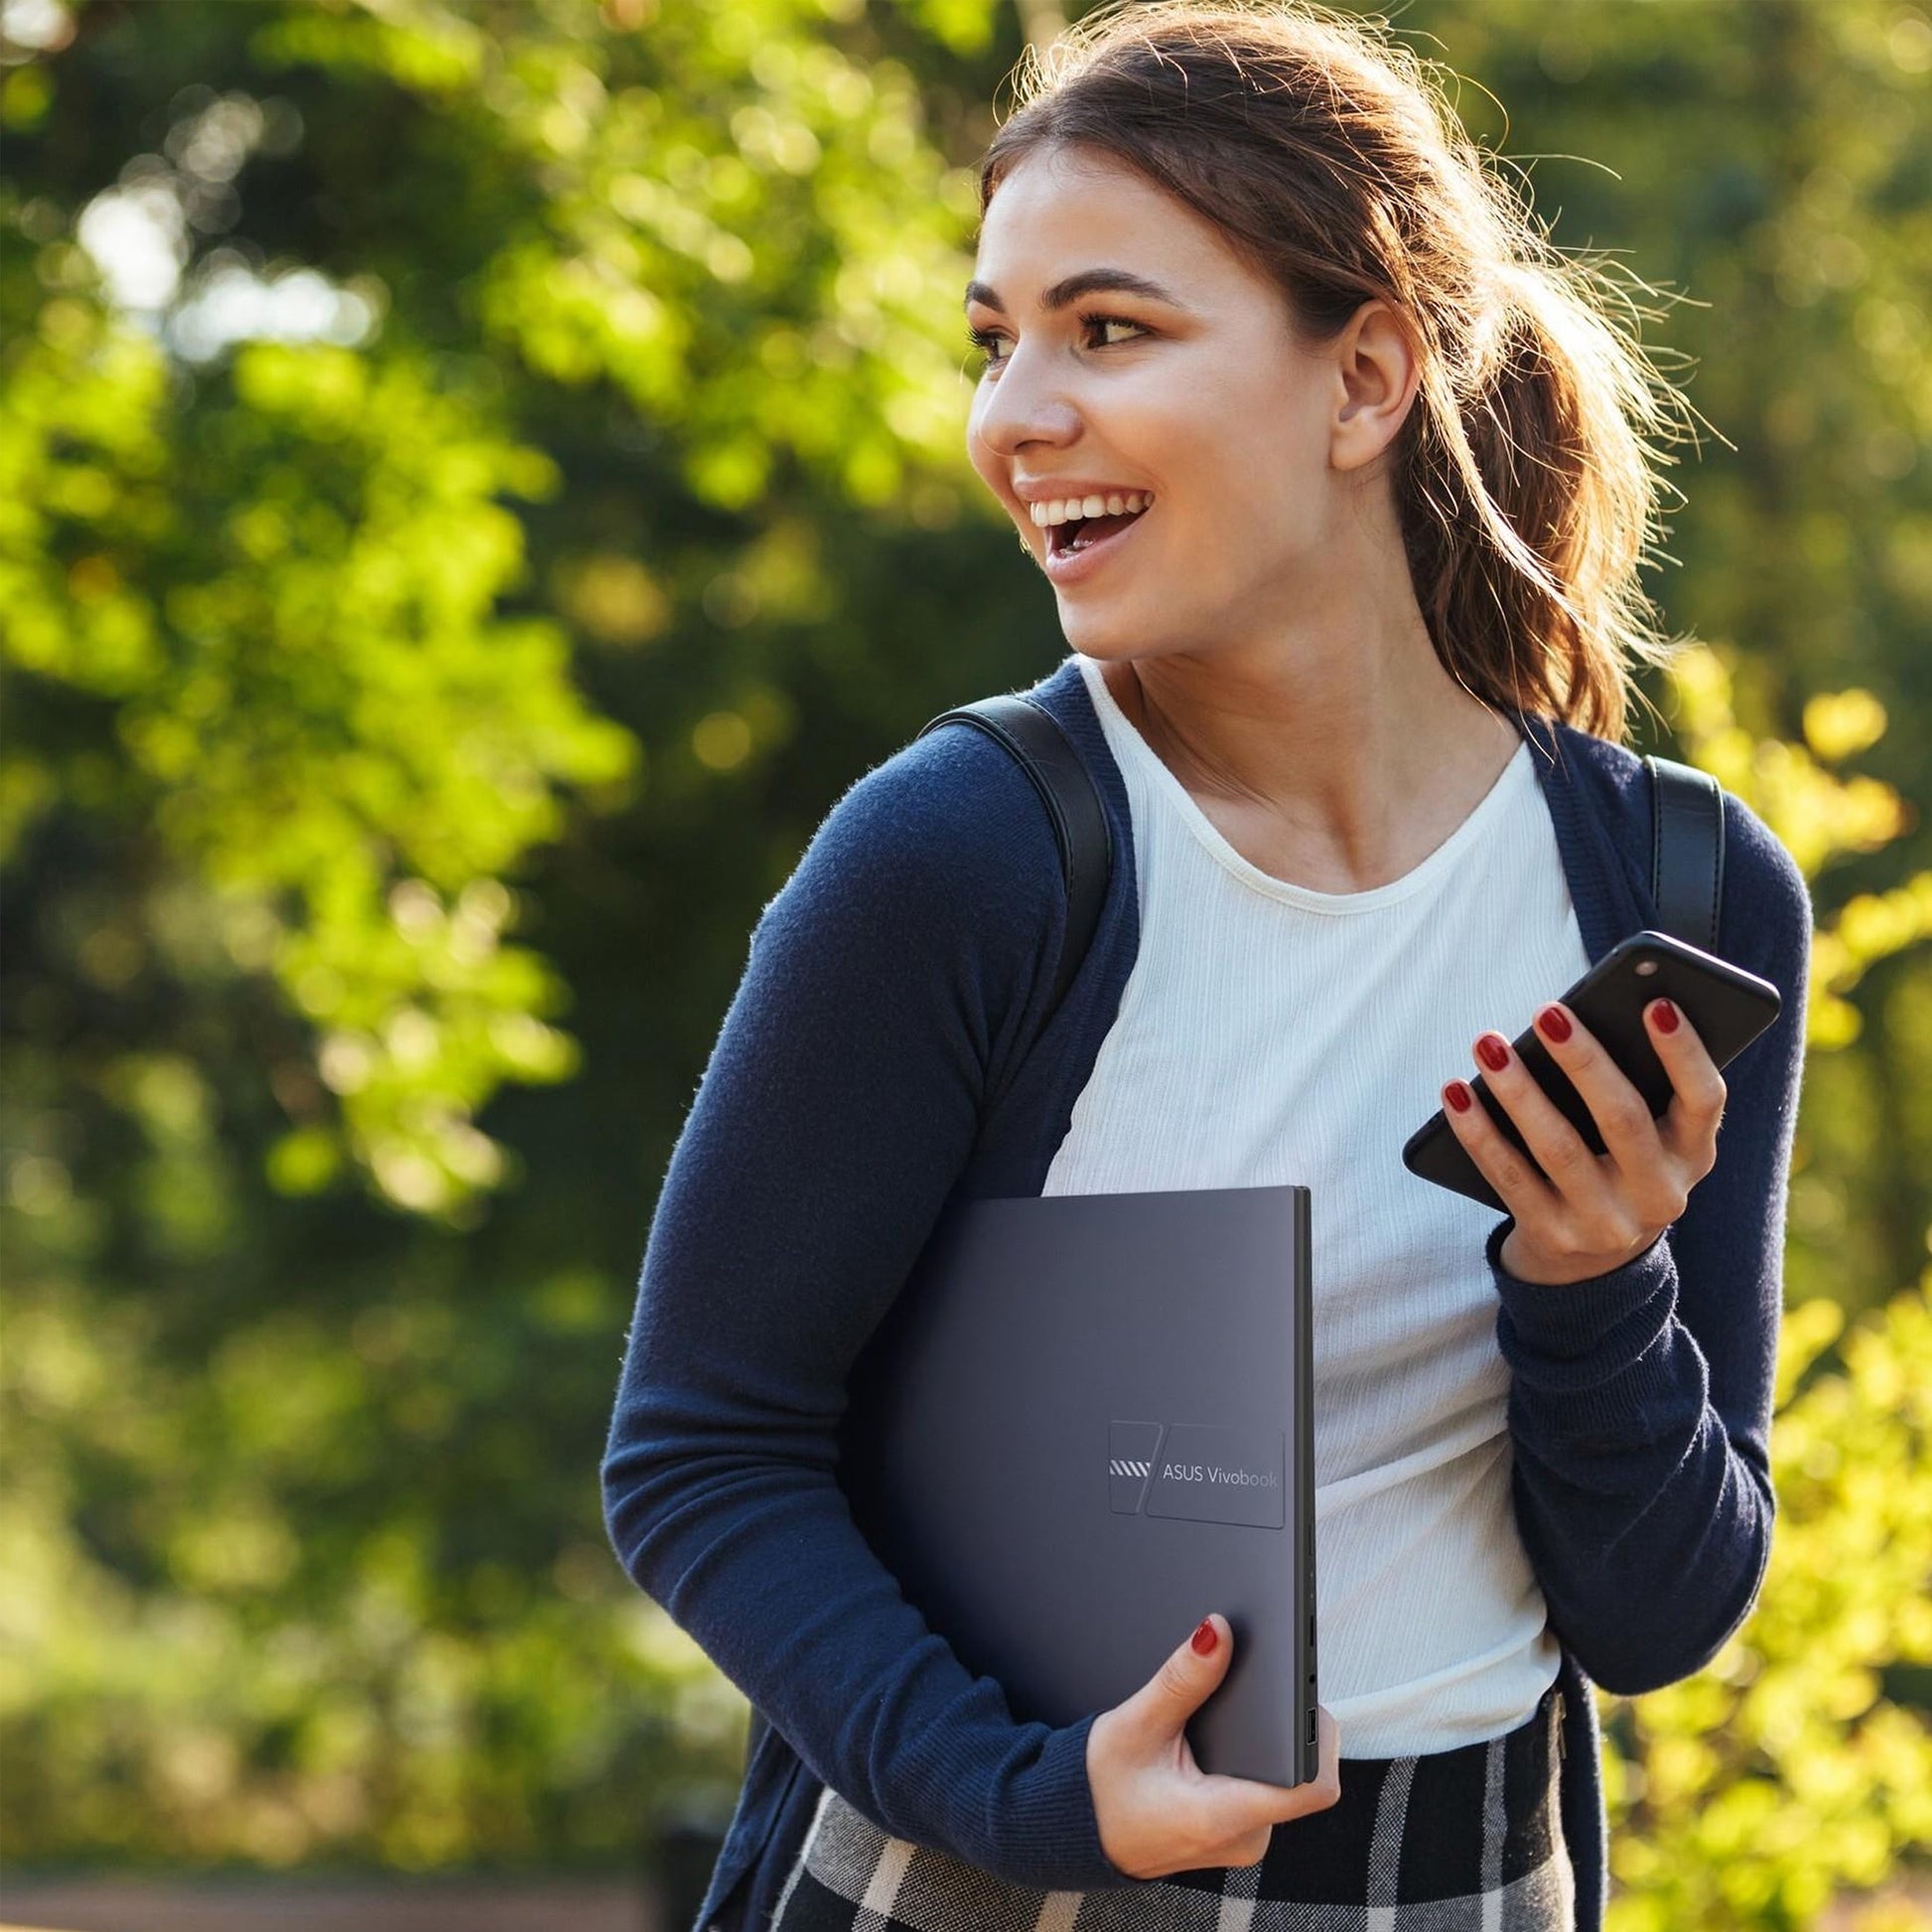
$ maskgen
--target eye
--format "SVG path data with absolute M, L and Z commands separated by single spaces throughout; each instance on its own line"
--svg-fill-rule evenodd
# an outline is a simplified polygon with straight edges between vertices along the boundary
M 1001 332 L 970 328 L 967 332 L 969 342 L 983 352 L 981 373 L 996 371 L 1010 357 L 995 353 L 996 345 L 1007 339 Z M 1137 337 L 1147 337 L 1153 333 L 1144 326 L 1127 318 L 1097 313 L 1080 314 L 1078 321 L 1083 331 L 1117 328 L 1134 331 Z M 1102 342 L 1095 346 L 1123 346 L 1124 343 Z
M 994 352 L 1006 337 L 996 337 L 990 329 L 967 329 L 966 338 L 982 354 L 982 369 L 996 369 L 1008 358 Z
M 1080 317 L 1083 327 L 1100 329 L 1119 328 L 1134 331 L 1137 336 L 1145 336 L 1150 333 L 1139 324 L 1125 318 L 1094 314 Z M 1102 346 L 1120 345 L 1114 344 L 1102 343 Z

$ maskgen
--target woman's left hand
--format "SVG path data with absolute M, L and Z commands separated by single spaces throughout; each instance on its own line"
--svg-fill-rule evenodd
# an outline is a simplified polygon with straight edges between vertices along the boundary
M 1555 1002 L 1538 1013 L 1535 1032 L 1587 1103 L 1607 1151 L 1597 1156 L 1541 1089 L 1502 1035 L 1485 1032 L 1474 1045 L 1488 1091 L 1509 1115 L 1543 1172 L 1541 1176 L 1500 1132 L 1464 1082 L 1451 1080 L 1444 1089 L 1445 1112 L 1455 1135 L 1516 1221 L 1498 1251 L 1502 1266 L 1519 1281 L 1552 1286 L 1582 1281 L 1617 1268 L 1645 1252 L 1682 1212 L 1691 1188 L 1712 1171 L 1726 1088 L 1716 1064 L 1674 1002 L 1660 999 L 1645 1004 L 1643 1024 L 1675 1090 L 1665 1115 L 1654 1118 L 1642 1096 L 1572 1011 Z

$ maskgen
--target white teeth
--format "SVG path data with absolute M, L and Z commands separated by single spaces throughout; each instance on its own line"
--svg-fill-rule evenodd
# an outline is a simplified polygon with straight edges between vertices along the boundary
M 1151 492 L 1118 492 L 1102 496 L 1097 494 L 1079 498 L 1054 499 L 1031 504 L 1029 509 L 1032 522 L 1040 527 L 1061 523 L 1071 519 L 1096 517 L 1103 514 L 1137 513 L 1150 505 L 1153 499 Z

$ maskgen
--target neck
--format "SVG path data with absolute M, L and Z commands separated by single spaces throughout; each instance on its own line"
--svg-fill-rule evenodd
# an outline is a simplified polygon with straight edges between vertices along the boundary
M 1256 644 L 1102 661 L 1107 687 L 1142 737 L 1211 816 L 1268 838 L 1308 876 L 1353 883 L 1396 876 L 1435 848 L 1488 790 L 1521 740 L 1510 717 L 1464 690 L 1443 669 L 1412 597 L 1408 617 L 1384 623 L 1324 625 L 1316 616 L 1291 635 Z

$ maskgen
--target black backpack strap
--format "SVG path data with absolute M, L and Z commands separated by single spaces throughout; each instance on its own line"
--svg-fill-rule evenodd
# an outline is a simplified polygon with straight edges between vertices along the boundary
M 941 713 L 921 728 L 918 737 L 953 722 L 974 726 L 1002 745 L 1026 771 L 1044 805 L 1058 848 L 1067 900 L 1067 920 L 1051 997 L 1040 1022 L 1042 1030 L 1057 1009 L 1087 953 L 1108 890 L 1112 865 L 1112 839 L 1102 798 L 1093 776 L 1058 721 L 1039 704 L 1016 694 L 999 694 Z M 1016 1059 L 999 1089 L 987 1097 L 988 1112 L 999 1102 L 1018 1067 Z
M 1724 820 L 1721 788 L 1711 773 L 1651 754 L 1645 758 L 1651 780 L 1653 826 L 1651 888 L 1661 930 L 1707 951 L 1718 952 L 1724 860 Z

